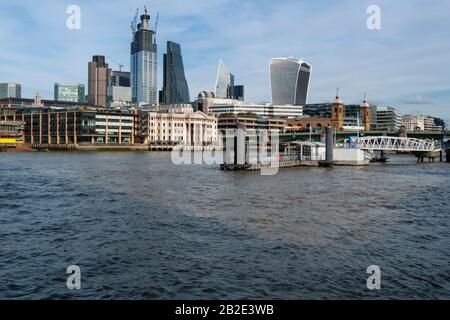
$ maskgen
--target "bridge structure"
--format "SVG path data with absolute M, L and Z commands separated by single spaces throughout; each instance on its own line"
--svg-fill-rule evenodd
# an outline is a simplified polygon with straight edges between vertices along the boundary
M 311 132 L 292 132 L 280 133 L 279 137 L 281 142 L 298 141 L 320 141 L 323 135 L 321 131 Z M 407 135 L 408 138 L 412 138 L 424 140 L 432 140 L 440 142 L 444 142 L 448 136 L 441 132 L 408 132 Z M 380 137 L 384 136 L 395 137 L 399 137 L 401 136 L 399 132 L 386 132 L 372 131 L 368 132 L 360 133 L 360 136 L 365 137 Z M 335 138 L 337 142 L 344 142 L 350 138 L 354 138 L 358 134 L 355 132 L 351 132 L 339 131 L 335 133 Z
M 430 140 L 425 140 L 413 138 L 402 137 L 382 136 L 374 136 L 372 137 L 362 137 L 358 139 L 358 143 L 359 147 L 363 150 L 370 151 L 395 151 L 402 152 L 425 153 L 430 153 L 439 152 L 443 149 L 434 141 Z

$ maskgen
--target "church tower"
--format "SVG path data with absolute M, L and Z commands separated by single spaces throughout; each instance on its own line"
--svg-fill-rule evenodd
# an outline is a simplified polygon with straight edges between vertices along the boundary
M 332 102 L 331 107 L 332 114 L 332 118 L 331 120 L 333 125 L 336 130 L 342 130 L 344 125 L 344 117 L 345 115 L 344 104 L 340 98 L 339 97 L 339 89 L 337 92 L 336 99 Z
M 364 99 L 361 105 L 360 106 L 360 110 L 362 121 L 364 127 L 364 131 L 368 133 L 371 129 L 371 112 L 369 103 L 366 100 L 366 94 L 364 94 Z

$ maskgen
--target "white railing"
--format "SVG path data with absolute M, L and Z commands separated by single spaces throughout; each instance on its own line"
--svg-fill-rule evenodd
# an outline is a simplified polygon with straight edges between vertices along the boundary
M 381 136 L 379 137 L 363 137 L 358 139 L 358 143 L 361 149 L 366 150 L 398 151 L 406 151 L 427 152 L 440 151 L 442 148 L 438 147 L 435 141 L 427 140 L 422 140 L 413 138 L 395 137 Z

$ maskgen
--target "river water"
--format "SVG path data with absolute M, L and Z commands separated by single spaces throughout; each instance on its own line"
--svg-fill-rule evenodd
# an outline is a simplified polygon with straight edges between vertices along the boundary
M 256 172 L 222 172 L 215 166 L 190 165 L 178 166 L 172 164 L 169 153 L 2 153 L 0 157 L 0 298 L 53 299 L 304 299 L 369 299 L 378 298 L 411 299 L 450 298 L 450 165 L 446 163 L 418 164 L 410 157 L 394 157 L 391 164 L 374 164 L 367 167 L 303 168 L 282 169 L 275 176 L 262 176 Z M 371 264 L 381 267 L 381 290 L 369 290 L 366 285 L 367 269 Z M 68 290 L 66 268 L 74 264 L 81 268 L 81 290 Z

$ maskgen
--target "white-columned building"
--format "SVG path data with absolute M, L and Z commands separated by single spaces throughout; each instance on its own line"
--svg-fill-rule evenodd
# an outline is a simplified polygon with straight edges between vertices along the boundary
M 143 143 L 154 144 L 159 144 L 199 146 L 215 144 L 217 141 L 217 118 L 199 111 L 195 112 L 190 104 L 178 104 L 176 105 L 161 105 L 150 110 L 144 113 L 144 130 L 143 134 L 145 138 Z

